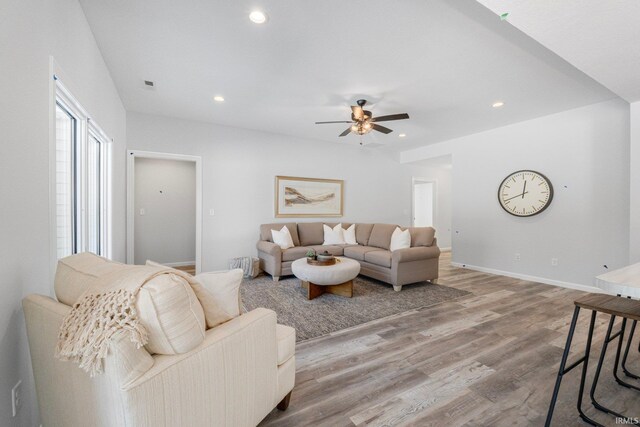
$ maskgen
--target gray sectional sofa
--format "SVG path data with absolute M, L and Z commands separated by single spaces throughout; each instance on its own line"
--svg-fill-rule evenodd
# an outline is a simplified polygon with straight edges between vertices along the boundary
M 361 264 L 360 274 L 391 284 L 396 291 L 400 291 L 403 285 L 424 281 L 434 282 L 438 277 L 439 259 L 440 251 L 438 247 L 434 229 L 430 227 L 409 227 L 411 238 L 411 248 L 390 251 L 391 236 L 397 225 L 389 224 L 364 224 L 356 223 L 356 237 L 357 245 L 323 245 L 324 237 L 323 224 L 334 227 L 336 223 L 309 222 L 311 223 L 286 223 L 264 224 L 260 226 L 260 239 L 257 244 L 258 255 L 261 269 L 271 275 L 276 282 L 281 276 L 292 275 L 291 266 L 293 261 L 305 257 L 309 249 L 319 252 L 327 251 L 336 256 L 342 256 L 356 260 Z M 295 247 L 283 250 L 272 241 L 271 229 L 280 230 L 285 225 L 290 232 Z M 352 224 L 342 223 L 343 228 L 347 228 Z

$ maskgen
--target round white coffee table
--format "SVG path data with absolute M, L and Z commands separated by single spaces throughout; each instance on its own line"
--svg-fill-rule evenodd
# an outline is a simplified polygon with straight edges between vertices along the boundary
M 298 259 L 292 263 L 291 268 L 294 275 L 302 281 L 302 287 L 308 289 L 308 299 L 311 300 L 325 293 L 329 293 L 350 298 L 353 294 L 353 279 L 360 273 L 360 264 L 356 261 L 348 258 L 336 257 L 336 264 L 325 266 L 308 264 L 306 258 Z

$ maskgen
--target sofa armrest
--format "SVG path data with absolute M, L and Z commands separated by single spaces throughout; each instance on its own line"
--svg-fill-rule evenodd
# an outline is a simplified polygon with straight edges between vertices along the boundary
M 392 263 L 400 263 L 421 260 L 426 259 L 430 259 L 439 257 L 440 253 L 440 249 L 436 246 L 432 246 L 428 247 L 415 247 L 397 250 L 392 252 Z
M 272 242 L 264 241 L 260 240 L 256 246 L 259 251 L 272 256 L 277 257 L 281 257 L 282 249 L 276 244 Z
M 154 365 L 143 375 L 124 389 L 128 405 L 132 412 L 130 420 L 131 425 L 257 425 L 278 403 L 278 381 L 276 319 L 276 312 L 263 308 L 258 308 L 207 331 L 204 342 L 188 353 L 176 355 L 156 355 Z M 179 410 L 167 410 L 167 408 L 182 408 Z

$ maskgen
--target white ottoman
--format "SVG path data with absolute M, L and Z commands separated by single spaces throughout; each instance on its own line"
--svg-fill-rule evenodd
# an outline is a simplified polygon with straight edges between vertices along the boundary
M 302 281 L 302 286 L 308 290 L 308 299 L 310 300 L 324 293 L 329 293 L 346 297 L 352 297 L 353 293 L 353 279 L 360 273 L 360 263 L 349 258 L 337 257 L 336 264 L 327 266 L 321 266 L 308 264 L 306 258 L 299 259 L 293 262 L 291 266 L 293 274 Z

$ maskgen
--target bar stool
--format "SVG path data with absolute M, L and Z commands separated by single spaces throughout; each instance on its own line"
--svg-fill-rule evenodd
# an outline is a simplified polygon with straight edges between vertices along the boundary
M 627 320 L 635 321 L 631 329 L 635 329 L 635 324 L 640 318 L 640 302 L 624 298 L 603 294 L 587 294 L 573 302 L 575 307 L 571 324 L 553 392 L 545 424 L 546 427 L 550 426 L 558 394 L 563 376 L 581 364 L 583 364 L 578 397 L 577 407 L 580 418 L 591 425 L 598 426 L 603 426 L 586 415 L 582 409 L 582 403 L 594 327 L 597 313 L 601 312 L 611 316 L 592 386 L 590 392 L 590 397 L 595 408 L 620 418 L 630 418 L 602 405 L 596 401 L 595 394 L 598 381 L 609 343 L 618 338 L 618 346 L 614 364 L 614 376 L 617 382 L 627 387 L 640 390 L 636 387 L 621 381 L 618 377 L 617 373 Z M 582 308 L 592 311 L 584 355 L 576 361 L 567 367 L 567 361 L 579 314 Z M 622 317 L 622 322 L 620 330 L 611 335 L 616 317 Z M 627 343 L 626 354 L 631 343 Z

